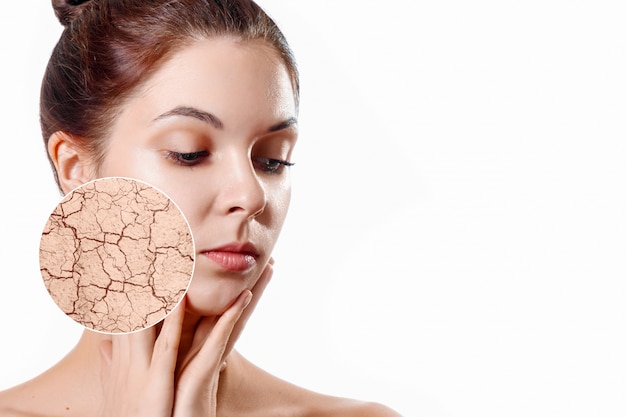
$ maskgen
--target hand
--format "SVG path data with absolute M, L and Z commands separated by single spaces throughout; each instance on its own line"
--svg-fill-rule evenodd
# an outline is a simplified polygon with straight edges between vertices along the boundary
M 226 357 L 230 352 L 238 339 L 244 328 L 248 320 L 254 311 L 273 275 L 273 267 L 275 262 L 273 258 L 270 258 L 262 273 L 254 287 L 252 289 L 253 297 L 250 304 L 244 311 L 241 317 L 237 322 L 234 328 L 226 349 Z
M 101 384 L 103 388 L 103 402 L 99 413 L 100 417 L 179 417 L 195 416 L 212 417 L 216 415 L 219 374 L 223 364 L 257 304 L 272 275 L 273 260 L 270 260 L 253 289 L 243 291 L 234 303 L 220 317 L 203 317 L 196 328 L 190 349 L 177 366 L 185 308 L 185 299 L 164 321 L 160 332 L 157 337 L 157 326 L 126 335 L 116 335 L 101 344 L 100 353 L 102 361 Z
M 155 326 L 130 334 L 112 336 L 111 340 L 104 341 L 100 346 L 100 353 L 102 361 L 101 380 L 103 391 L 103 401 L 99 413 L 99 417 L 171 417 L 174 400 L 174 379 L 178 349 L 185 309 L 185 299 L 165 320 L 159 336 Z
M 195 416 L 212 417 L 216 415 L 217 401 L 217 390 L 219 382 L 219 374 L 224 363 L 233 346 L 255 308 L 270 280 L 273 272 L 272 266 L 274 262 L 271 258 L 251 292 L 245 290 L 230 308 L 221 317 L 204 317 L 199 324 L 195 332 L 191 347 L 188 353 L 179 365 L 176 387 L 174 410 L 174 416 L 180 417 Z M 247 303 L 251 304 L 246 308 Z

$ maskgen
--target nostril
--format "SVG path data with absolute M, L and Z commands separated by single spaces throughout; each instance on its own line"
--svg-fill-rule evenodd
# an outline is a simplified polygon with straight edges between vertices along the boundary
M 260 215 L 264 210 L 265 206 L 264 206 L 253 212 L 251 210 L 247 210 L 242 207 L 238 206 L 234 206 L 228 209 L 228 213 L 231 214 L 239 212 L 247 212 L 249 213 L 249 217 L 256 217 Z
M 224 190 L 221 196 L 223 199 L 222 212 L 231 215 L 242 215 L 248 218 L 252 218 L 256 217 L 264 211 L 267 203 L 267 196 L 264 188 L 254 172 L 243 171 L 232 177 L 232 182 L 224 186 Z

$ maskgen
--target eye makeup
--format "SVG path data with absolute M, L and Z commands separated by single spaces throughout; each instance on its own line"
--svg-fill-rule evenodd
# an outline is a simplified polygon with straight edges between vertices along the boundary
M 187 152 L 181 152 L 169 151 L 166 153 L 166 157 L 171 160 L 175 163 L 184 166 L 193 166 L 197 165 L 210 156 L 209 152 L 205 150 L 201 151 L 185 153 Z
M 290 167 L 294 165 L 294 163 L 283 160 L 270 158 L 260 157 L 254 157 L 252 159 L 255 167 L 263 172 L 271 174 L 279 174 L 283 171 L 285 167 Z

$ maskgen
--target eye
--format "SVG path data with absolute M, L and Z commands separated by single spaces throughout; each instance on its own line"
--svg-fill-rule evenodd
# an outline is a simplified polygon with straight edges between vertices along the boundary
M 289 167 L 294 165 L 294 163 L 278 159 L 267 158 L 261 157 L 256 157 L 252 159 L 255 167 L 263 172 L 271 174 L 278 174 L 282 172 L 285 167 Z
M 202 151 L 186 153 L 170 151 L 168 151 L 166 156 L 173 161 L 178 164 L 184 166 L 194 166 L 200 163 L 209 156 L 209 151 Z

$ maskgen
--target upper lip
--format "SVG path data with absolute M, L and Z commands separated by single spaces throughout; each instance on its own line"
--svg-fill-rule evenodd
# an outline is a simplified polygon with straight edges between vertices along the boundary
M 259 257 L 259 253 L 256 247 L 252 243 L 246 242 L 234 242 L 222 246 L 202 251 L 203 252 L 226 252 L 239 253 L 243 254 L 250 255 L 256 258 Z

